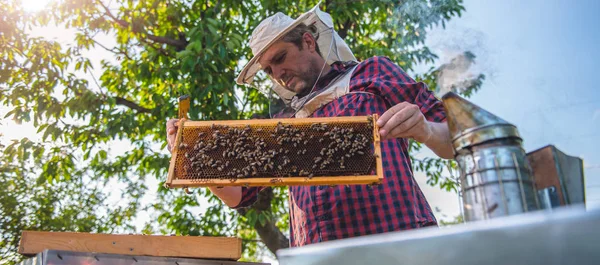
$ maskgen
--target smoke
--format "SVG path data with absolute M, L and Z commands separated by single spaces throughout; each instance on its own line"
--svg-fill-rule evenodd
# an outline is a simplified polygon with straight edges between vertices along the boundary
M 471 93 L 482 84 L 484 79 L 493 79 L 496 67 L 493 61 L 495 50 L 489 41 L 487 35 L 481 31 L 474 29 L 461 27 L 456 24 L 452 23 L 445 28 L 438 27 L 428 32 L 428 37 L 427 44 L 434 53 L 438 54 L 441 64 L 437 70 L 438 88 L 436 92 L 440 96 L 450 91 Z
M 475 55 L 470 52 L 465 52 L 458 55 L 451 59 L 450 62 L 443 64 L 439 67 L 437 72 L 438 86 L 437 94 L 442 95 L 450 91 L 459 92 L 465 92 L 465 90 L 475 87 L 480 80 L 481 74 L 474 72 L 472 67 L 475 62 Z

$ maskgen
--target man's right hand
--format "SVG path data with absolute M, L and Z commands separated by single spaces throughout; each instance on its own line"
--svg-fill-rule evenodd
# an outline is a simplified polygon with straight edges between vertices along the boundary
M 172 149 L 175 142 L 176 134 L 178 128 L 176 125 L 179 120 L 180 119 L 170 119 L 169 121 L 168 119 L 166 126 L 167 136 L 167 140 L 168 144 L 167 148 L 169 152 L 172 152 Z

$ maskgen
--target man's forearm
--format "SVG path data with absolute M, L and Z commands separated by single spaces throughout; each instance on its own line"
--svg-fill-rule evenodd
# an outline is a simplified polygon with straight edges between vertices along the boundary
M 451 138 L 447 124 L 448 123 L 441 123 L 431 122 L 427 121 L 431 128 L 432 134 L 428 140 L 424 144 L 428 147 L 437 155 L 442 158 L 446 159 L 450 159 L 454 158 L 454 154 L 451 142 Z
M 233 186 L 229 187 L 218 188 L 214 187 L 209 187 L 209 189 L 227 205 L 230 207 L 234 207 L 240 204 L 242 196 L 242 192 L 241 187 Z

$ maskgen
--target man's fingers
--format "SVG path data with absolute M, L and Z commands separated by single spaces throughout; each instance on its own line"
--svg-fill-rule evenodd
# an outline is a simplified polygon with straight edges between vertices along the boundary
M 415 116 L 416 111 L 416 107 L 415 107 L 408 106 L 403 108 L 392 116 L 385 124 L 380 130 L 380 134 L 385 137 L 390 134 L 391 131 L 398 126 L 410 118 L 410 117 Z
M 177 128 L 176 123 L 180 120 L 176 119 L 172 119 L 167 121 L 166 129 L 168 134 L 172 134 L 176 132 Z
M 400 111 L 407 106 L 408 106 L 408 103 L 406 102 L 402 102 L 394 106 L 385 112 L 378 118 L 377 123 L 377 124 L 380 128 L 384 126 L 388 121 L 391 118 L 398 112 Z
M 414 131 L 416 125 L 419 123 L 420 119 L 419 115 L 411 115 L 408 119 L 399 124 L 395 127 L 390 130 L 385 137 L 386 139 L 399 138 L 403 138 L 413 136 L 413 129 Z
M 172 146 L 175 140 L 175 134 L 177 130 L 177 128 L 176 124 L 178 121 L 178 119 L 170 119 L 172 120 L 168 120 L 166 125 L 167 139 L 167 148 L 170 153 L 172 150 Z

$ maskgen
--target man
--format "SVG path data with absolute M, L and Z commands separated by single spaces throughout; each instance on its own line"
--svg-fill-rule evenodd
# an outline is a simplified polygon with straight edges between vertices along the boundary
M 425 84 L 415 82 L 398 66 L 385 57 L 374 57 L 361 62 L 350 61 L 327 63 L 335 39 L 333 34 L 330 49 L 321 51 L 317 41 L 319 31 L 301 21 L 311 21 L 303 17 L 294 20 L 278 12 L 263 21 L 252 34 L 250 43 L 254 56 L 244 68 L 237 80 L 240 84 L 249 82 L 259 67 L 287 93 L 293 95 L 291 103 L 293 117 L 363 116 L 378 113 L 380 117 L 377 122 L 380 128 L 383 167 L 385 176 L 382 185 L 302 186 L 290 186 L 290 238 L 292 247 L 325 241 L 371 234 L 404 230 L 436 225 L 436 220 L 425 198 L 413 177 L 408 151 L 408 139 L 411 138 L 426 145 L 442 158 L 452 158 L 453 154 L 443 106 L 427 88 Z M 226 187 L 210 189 L 231 208 L 251 206 L 262 187 Z M 167 123 L 169 145 L 173 142 L 176 129 L 172 120 Z

